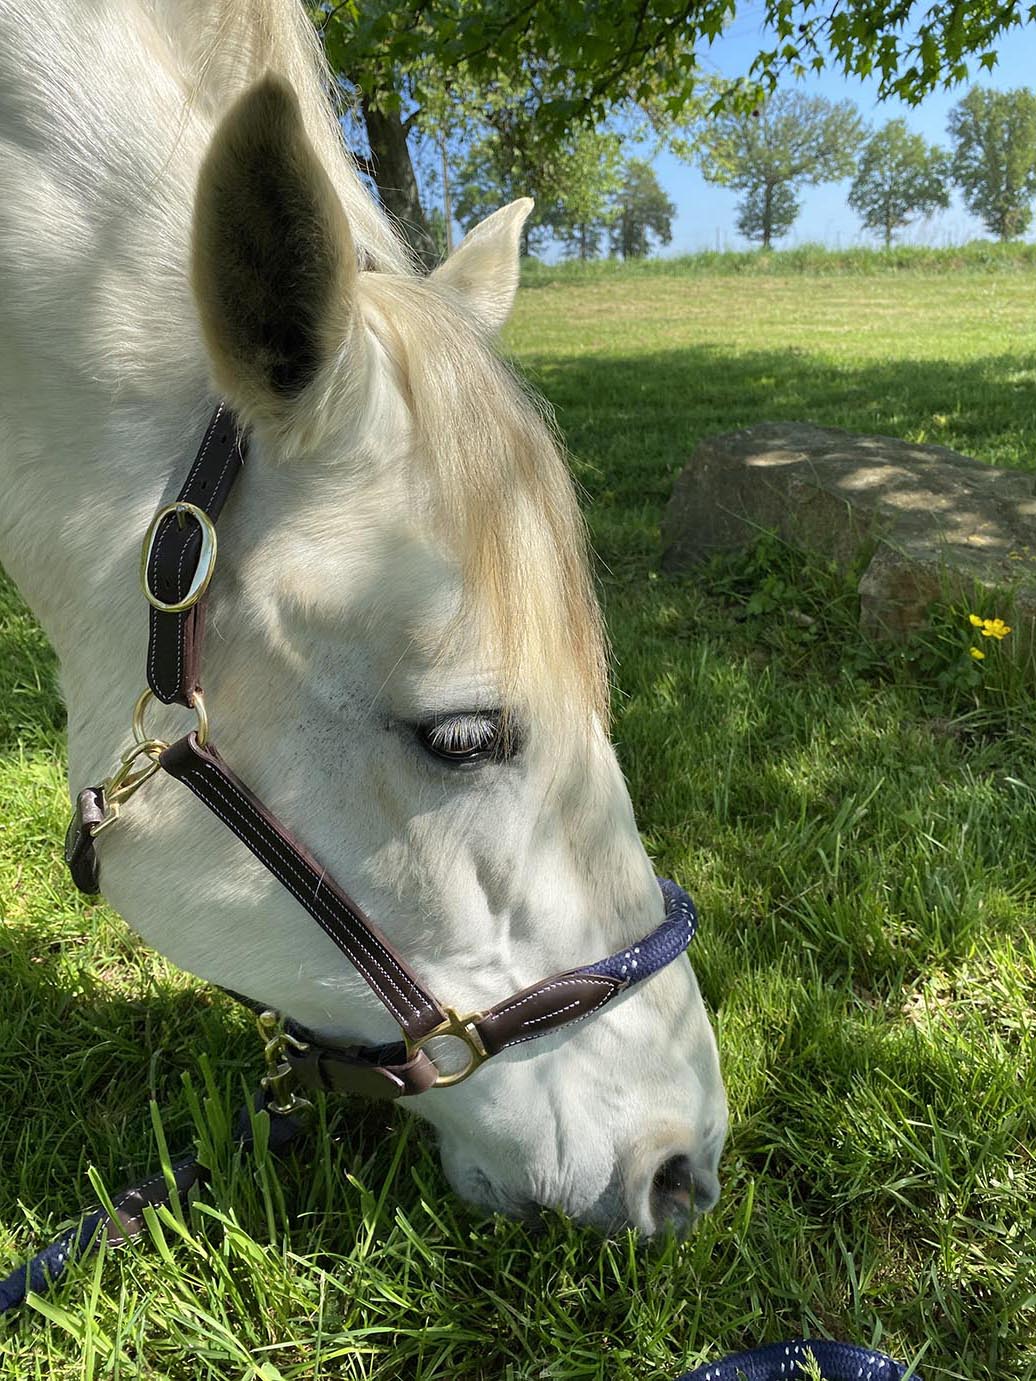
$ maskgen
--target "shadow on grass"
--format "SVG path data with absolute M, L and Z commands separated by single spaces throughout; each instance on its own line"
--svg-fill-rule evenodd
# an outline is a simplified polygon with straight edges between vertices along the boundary
M 173 987 L 149 970 L 146 957 L 133 973 L 120 972 L 116 982 L 94 971 L 89 962 L 90 938 L 40 936 L 31 928 L 7 923 L 0 952 L 0 986 L 7 996 L 2 1024 L 5 1058 L 0 1073 L 0 1093 L 5 1107 L 19 1111 L 0 1128 L 0 1213 L 10 1218 L 19 1201 L 75 1210 L 75 1191 L 68 1167 L 78 1165 L 79 1192 L 86 1192 L 85 1165 L 95 1164 L 113 1187 L 153 1159 L 148 1103 L 152 1097 L 171 1111 L 170 1134 L 175 1148 L 186 1132 L 181 1081 L 184 1072 L 195 1068 L 199 1050 L 221 1051 L 222 1077 L 240 1072 L 251 1079 L 256 1047 L 249 1047 L 246 1025 L 212 989 Z M 81 918 L 89 931 L 92 907 Z M 76 963 L 76 948 L 83 950 L 85 962 Z M 119 991 L 134 985 L 138 992 Z
M 131 935 L 125 936 L 122 955 L 110 954 L 111 971 L 98 974 L 88 961 L 77 965 L 74 940 L 49 937 L 46 943 L 28 926 L 6 925 L 0 945 L 0 990 L 7 994 L 0 1033 L 5 1056 L 0 1071 L 0 1102 L 17 1114 L 0 1119 L 0 1220 L 12 1227 L 23 1224 L 22 1204 L 58 1220 L 94 1200 L 86 1172 L 92 1164 L 112 1191 L 159 1167 L 150 1104 L 154 1099 L 173 1156 L 192 1150 L 196 1129 L 186 1084 L 205 1097 L 203 1064 L 211 1067 L 226 1155 L 233 1155 L 233 1139 L 226 1126 L 256 1086 L 262 1071 L 261 1047 L 251 1013 L 215 988 L 175 974 Z M 397 1117 L 388 1106 L 341 1098 L 328 1102 L 328 1120 L 346 1125 L 346 1169 L 380 1153 Z M 321 1158 L 311 1142 L 300 1147 L 300 1158 Z M 306 1190 L 298 1191 L 294 1208 L 306 1208 Z M 286 1171 L 284 1183 L 309 1177 L 305 1168 L 296 1176 Z M 84 937 L 80 948 L 88 955 L 92 938 Z M 90 907 L 82 918 L 90 929 Z
M 21 745 L 57 745 L 65 724 L 65 715 L 58 691 L 56 658 L 41 630 L 25 607 L 15 587 L 0 567 L 0 757 L 11 755 Z
M 731 431 L 763 421 L 802 421 L 941 444 L 993 463 L 1036 469 L 1036 372 L 1029 356 L 1010 354 L 967 360 L 892 360 L 885 364 L 840 366 L 830 360 L 796 349 L 727 352 L 704 347 L 626 355 L 597 354 L 571 358 L 525 353 L 522 368 L 551 401 L 589 497 L 591 522 L 597 509 L 628 508 L 634 516 L 647 505 L 664 503 L 675 475 L 704 435 Z

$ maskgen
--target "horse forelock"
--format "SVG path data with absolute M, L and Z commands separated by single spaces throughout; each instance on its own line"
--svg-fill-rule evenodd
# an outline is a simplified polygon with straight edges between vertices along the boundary
M 474 626 L 498 652 L 506 698 L 560 711 L 569 724 L 573 708 L 582 706 L 588 721 L 607 722 L 607 683 L 605 641 L 590 568 L 586 530 L 565 456 L 548 406 L 526 388 L 467 314 L 425 281 L 367 272 L 359 277 L 360 309 L 395 365 L 416 433 L 415 463 L 426 467 L 435 501 L 436 518 L 462 565 L 468 599 L 465 616 L 476 606 L 481 617 Z M 462 616 L 456 630 L 470 636 L 472 619 Z

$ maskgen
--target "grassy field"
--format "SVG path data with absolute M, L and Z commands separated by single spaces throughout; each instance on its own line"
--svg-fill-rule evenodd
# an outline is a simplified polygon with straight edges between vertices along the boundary
M 533 1226 L 472 1216 L 446 1192 L 429 1136 L 406 1114 L 350 1104 L 327 1105 L 311 1156 L 282 1166 L 231 1152 L 225 1125 L 257 1054 L 246 1020 L 230 1004 L 143 949 L 108 911 L 74 896 L 57 861 L 65 808 L 59 712 L 49 651 L 13 595 L 0 606 L 0 902 L 0 1042 L 0 1265 L 42 1240 L 89 1194 L 89 1166 L 112 1188 L 158 1157 L 152 1098 L 172 1148 L 201 1137 L 216 1173 L 185 1221 L 157 1220 L 148 1244 L 108 1255 L 0 1332 L 0 1376 L 424 1381 L 559 1378 L 655 1381 L 742 1346 L 804 1333 L 857 1339 L 918 1363 L 929 1381 L 1016 1381 L 1036 1375 L 1036 715 L 991 654 L 975 688 L 942 674 L 951 663 L 938 637 L 894 660 L 859 643 L 851 585 L 774 547 L 678 581 L 658 573 L 658 520 L 673 479 L 702 435 L 763 420 L 801 419 L 943 443 L 993 462 L 1036 469 L 1036 270 L 979 263 L 913 271 L 700 271 L 692 266 L 532 270 L 508 338 L 523 367 L 556 407 L 586 497 L 616 661 L 616 735 L 646 842 L 660 866 L 696 893 L 704 918 L 693 959 L 718 1029 L 733 1114 L 722 1202 L 688 1243 L 603 1242 L 557 1218 Z M 944 616 L 943 641 L 965 636 L 959 610 Z

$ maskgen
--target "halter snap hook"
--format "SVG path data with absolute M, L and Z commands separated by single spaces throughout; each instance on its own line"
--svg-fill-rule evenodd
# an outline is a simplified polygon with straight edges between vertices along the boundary
M 297 1095 L 298 1077 L 285 1057 L 285 1050 L 290 1048 L 301 1054 L 309 1048 L 284 1030 L 280 1016 L 275 1011 L 268 1009 L 257 1016 L 257 1026 L 263 1042 L 263 1051 L 266 1073 L 261 1080 L 261 1088 L 270 1095 L 268 1109 L 277 1116 L 297 1115 L 312 1110 L 312 1102 Z

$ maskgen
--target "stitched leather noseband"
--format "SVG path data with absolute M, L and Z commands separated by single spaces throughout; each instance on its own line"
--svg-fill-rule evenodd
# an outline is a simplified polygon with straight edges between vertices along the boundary
M 143 542 L 142 583 L 151 608 L 147 672 L 148 687 L 134 711 L 134 740 L 107 781 L 79 792 L 64 851 L 75 884 L 88 894 L 99 890 L 94 837 L 117 819 L 121 805 L 159 769 L 187 786 L 241 841 L 337 945 L 399 1025 L 403 1040 L 385 1046 L 324 1046 L 290 1023 L 287 1035 L 275 1038 L 277 1062 L 273 1078 L 291 1077 L 307 1087 L 392 1099 L 458 1083 L 494 1054 L 587 1017 L 682 954 L 696 931 L 697 917 L 692 900 L 673 882 L 659 879 L 666 917 L 648 936 L 598 962 L 552 975 L 483 1012 L 462 1015 L 440 1004 L 364 912 L 233 772 L 208 740 L 208 722 L 199 681 L 207 589 L 215 565 L 217 545 L 215 522 L 244 464 L 247 442 L 225 404 L 218 404 L 177 501 L 156 513 Z M 198 728 L 170 745 L 146 735 L 143 712 L 150 696 L 195 710 Z M 458 1070 L 442 1072 L 426 1049 L 429 1041 L 449 1035 L 463 1043 L 466 1063 Z

